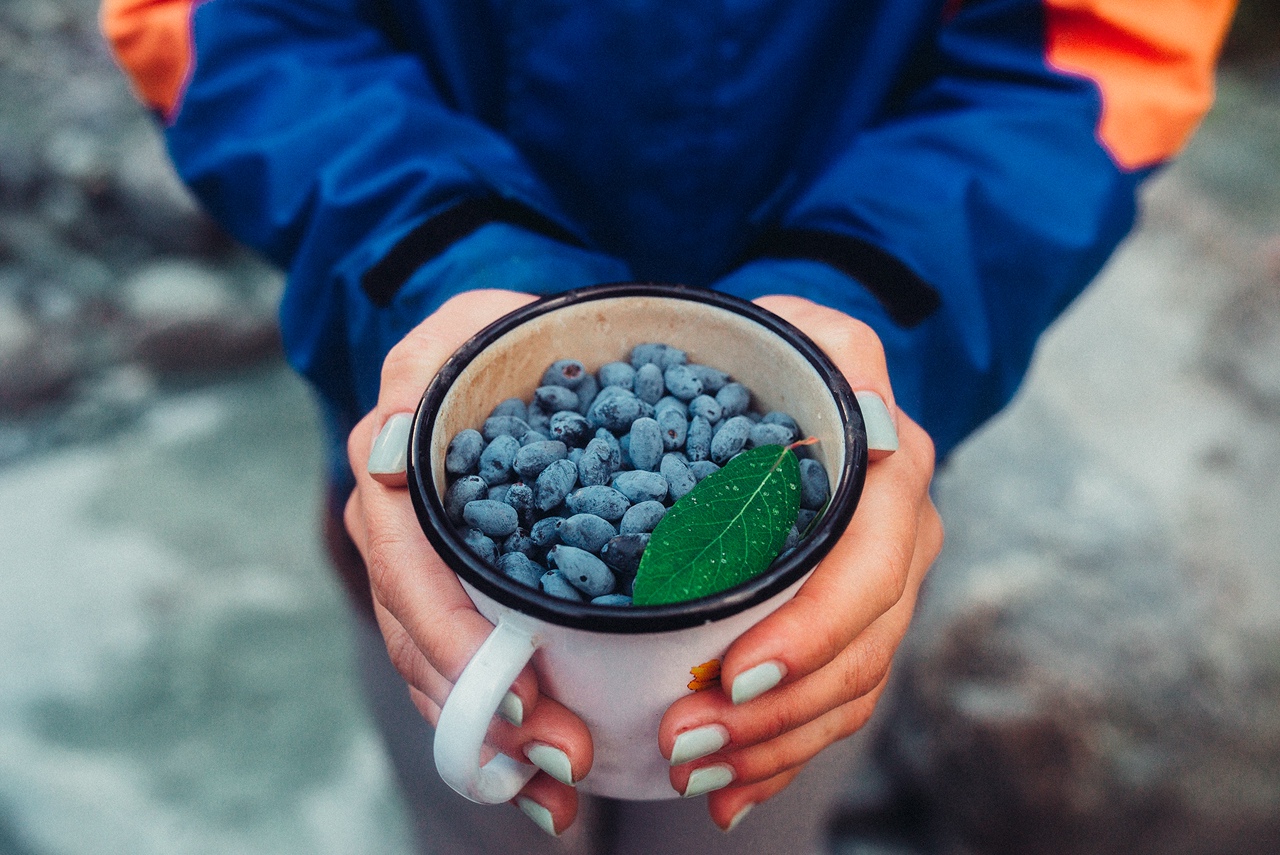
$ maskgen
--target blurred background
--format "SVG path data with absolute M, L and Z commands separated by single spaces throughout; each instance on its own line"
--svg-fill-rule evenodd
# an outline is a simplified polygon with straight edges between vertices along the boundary
M 323 459 L 312 399 L 281 361 L 274 319 L 281 279 L 205 220 L 170 171 L 153 119 L 136 106 L 97 36 L 95 0 L 0 0 L 0 855 L 72 853 L 406 853 L 404 815 L 352 673 L 349 619 L 317 538 Z M 1223 64 L 1218 103 L 1183 158 L 1147 186 L 1140 225 L 1094 286 L 1048 334 L 1017 402 L 955 455 L 936 485 L 949 537 L 899 661 L 894 686 L 865 737 L 875 750 L 853 778 L 839 845 L 843 855 L 895 852 L 1000 853 L 1260 853 L 1280 851 L 1280 33 L 1280 10 L 1269 0 L 1244 0 Z

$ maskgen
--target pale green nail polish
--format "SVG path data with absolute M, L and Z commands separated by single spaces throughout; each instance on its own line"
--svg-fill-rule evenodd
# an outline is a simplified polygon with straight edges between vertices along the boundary
M 714 724 L 691 729 L 680 734 L 676 737 L 671 754 L 670 765 L 674 766 L 704 757 L 721 749 L 729 742 L 729 735 L 727 729 L 720 725 Z
M 532 743 L 524 750 L 529 761 L 558 781 L 570 786 L 576 785 L 573 778 L 571 763 L 565 752 L 553 746 L 541 743 Z
M 894 421 L 884 401 L 877 393 L 869 391 L 859 391 L 854 394 L 862 412 L 869 450 L 893 452 L 899 448 L 899 439 Z
M 553 837 L 558 837 L 551 812 L 545 807 L 529 798 L 521 796 L 517 798 L 517 804 L 521 811 L 545 832 Z
M 367 466 L 369 474 L 375 476 L 404 474 L 407 469 L 407 451 L 413 416 L 407 413 L 399 413 L 391 416 L 383 426 L 372 446 Z
M 502 700 L 497 710 L 498 715 L 513 725 L 518 727 L 522 725 L 524 712 L 522 700 L 512 692 L 508 691 Z
M 735 705 L 744 703 L 757 697 L 777 685 L 784 677 L 786 673 L 785 666 L 775 661 L 770 661 L 754 667 L 740 674 L 734 679 L 731 689 L 731 699 Z
M 720 789 L 731 784 L 735 777 L 735 773 L 732 767 L 725 764 L 716 764 L 697 769 L 692 772 L 682 795 L 687 798 L 696 796 Z
M 724 830 L 727 833 L 733 831 L 738 825 L 751 811 L 755 807 L 754 803 L 747 803 L 733 816 L 728 825 Z

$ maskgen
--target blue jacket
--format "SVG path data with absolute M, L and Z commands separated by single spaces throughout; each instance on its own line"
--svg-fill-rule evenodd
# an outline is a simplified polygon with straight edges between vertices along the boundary
M 1211 102 L 1214 59 L 1232 12 L 1230 0 L 729 0 L 596 0 L 105 0 L 103 28 L 140 95 L 162 118 L 179 174 L 227 229 L 289 272 L 281 319 L 288 357 L 321 390 L 340 433 L 374 404 L 382 356 L 399 337 L 467 280 L 432 272 L 440 257 L 486 222 L 508 222 L 564 246 L 584 247 L 637 277 L 729 288 L 745 296 L 791 290 L 864 319 L 881 334 L 899 404 L 931 433 L 942 455 L 1009 400 L 1024 375 L 1037 337 L 1090 280 L 1133 224 L 1137 184 L 1179 149 Z M 753 259 L 747 275 L 725 276 Z

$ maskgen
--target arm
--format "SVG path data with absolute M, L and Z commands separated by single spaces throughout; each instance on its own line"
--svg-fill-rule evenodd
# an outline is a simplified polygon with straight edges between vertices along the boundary
M 702 692 L 673 704 L 663 721 L 660 744 L 670 757 L 680 735 L 701 728 L 722 727 L 728 742 L 712 754 L 682 761 L 671 770 L 673 787 L 688 786 L 697 768 L 725 763 L 733 782 L 709 796 L 709 811 L 726 828 L 750 806 L 776 794 L 826 745 L 859 729 L 871 714 L 910 619 L 924 574 L 939 550 L 943 530 L 928 496 L 934 453 L 944 454 L 1007 401 L 1022 378 L 1038 335 L 1093 276 L 1133 223 L 1137 183 L 1177 150 L 1209 104 L 1213 59 L 1230 14 L 1230 3 L 1050 2 L 1039 19 L 1040 3 L 968 1 L 937 37 L 934 75 L 905 98 L 899 115 L 855 139 L 795 198 L 750 261 L 717 286 L 753 299 L 778 291 L 815 300 L 825 308 L 791 298 L 764 297 L 758 301 L 792 321 L 831 354 L 854 388 L 876 390 L 896 412 L 902 445 L 893 455 L 870 463 L 863 499 L 849 529 L 793 601 L 749 631 L 726 653 L 721 676 L 726 692 Z
M 940 30 L 918 65 L 930 72 L 904 95 L 892 116 L 836 148 L 817 177 L 796 192 L 750 254 L 764 260 L 719 286 L 750 298 L 784 289 L 835 307 L 869 322 L 883 340 L 898 401 L 932 435 L 941 456 L 1009 400 L 1025 372 L 1037 337 L 1095 275 L 1134 222 L 1138 184 L 1179 149 L 1211 103 L 1213 64 L 1234 4 L 1228 0 L 1131 3 L 1120 0 L 1065 0 L 1006 2 L 970 0 Z M 806 259 L 824 262 L 827 269 L 777 261 L 771 259 Z
M 581 240 L 513 145 L 475 116 L 483 111 L 483 93 L 468 90 L 449 69 L 462 60 L 462 45 L 441 45 L 430 61 L 397 48 L 379 22 L 386 4 L 355 0 L 105 0 L 102 25 L 138 93 L 164 119 L 169 150 L 181 176 L 228 231 L 289 271 L 289 285 L 280 314 L 288 357 L 344 413 L 362 415 L 376 402 L 379 367 L 392 345 L 449 296 L 492 279 L 512 255 L 524 259 L 518 271 L 503 268 L 505 287 L 548 291 L 627 275 L 622 265 L 581 249 Z M 491 221 L 516 227 L 497 240 L 492 231 L 471 241 Z M 545 252 L 557 261 L 544 266 L 535 259 Z M 453 256 L 443 263 L 438 256 L 448 246 Z

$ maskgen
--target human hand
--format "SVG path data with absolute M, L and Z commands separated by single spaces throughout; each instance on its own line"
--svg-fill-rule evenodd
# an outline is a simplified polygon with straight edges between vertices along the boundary
M 466 292 L 449 300 L 391 349 L 384 362 L 377 405 L 353 430 L 348 441 L 348 453 L 357 484 L 345 510 L 345 523 L 368 568 L 375 613 L 393 664 L 406 681 L 415 706 L 434 727 L 455 680 L 494 627 L 475 608 L 456 577 L 427 542 L 409 499 L 402 466 L 384 466 L 370 459 L 376 436 L 403 451 L 408 436 L 390 437 L 416 408 L 425 388 L 451 354 L 480 328 L 535 298 L 523 293 L 491 290 Z M 567 782 L 581 780 L 592 766 L 592 744 L 585 724 L 556 701 L 540 695 L 536 675 L 527 665 L 513 685 L 504 708 L 513 723 L 495 718 L 485 742 L 496 751 L 542 768 L 514 801 L 545 830 L 555 834 L 571 825 L 577 813 L 576 791 Z
M 893 655 L 907 629 L 924 575 L 941 548 L 943 526 L 927 492 L 934 468 L 934 445 L 922 429 L 895 408 L 880 341 L 869 327 L 837 311 L 795 296 L 765 296 L 754 301 L 803 330 L 829 355 L 855 390 L 874 392 L 885 403 L 888 417 L 897 425 L 898 449 L 873 451 L 860 503 L 848 528 L 794 598 L 739 638 L 722 659 L 722 691 L 704 691 L 684 697 L 670 707 L 661 722 L 659 741 L 663 754 L 674 761 L 670 781 L 677 791 L 690 796 L 709 791 L 708 808 L 714 822 L 728 830 L 751 807 L 779 793 L 823 748 L 857 731 L 868 719 L 884 689 Z

